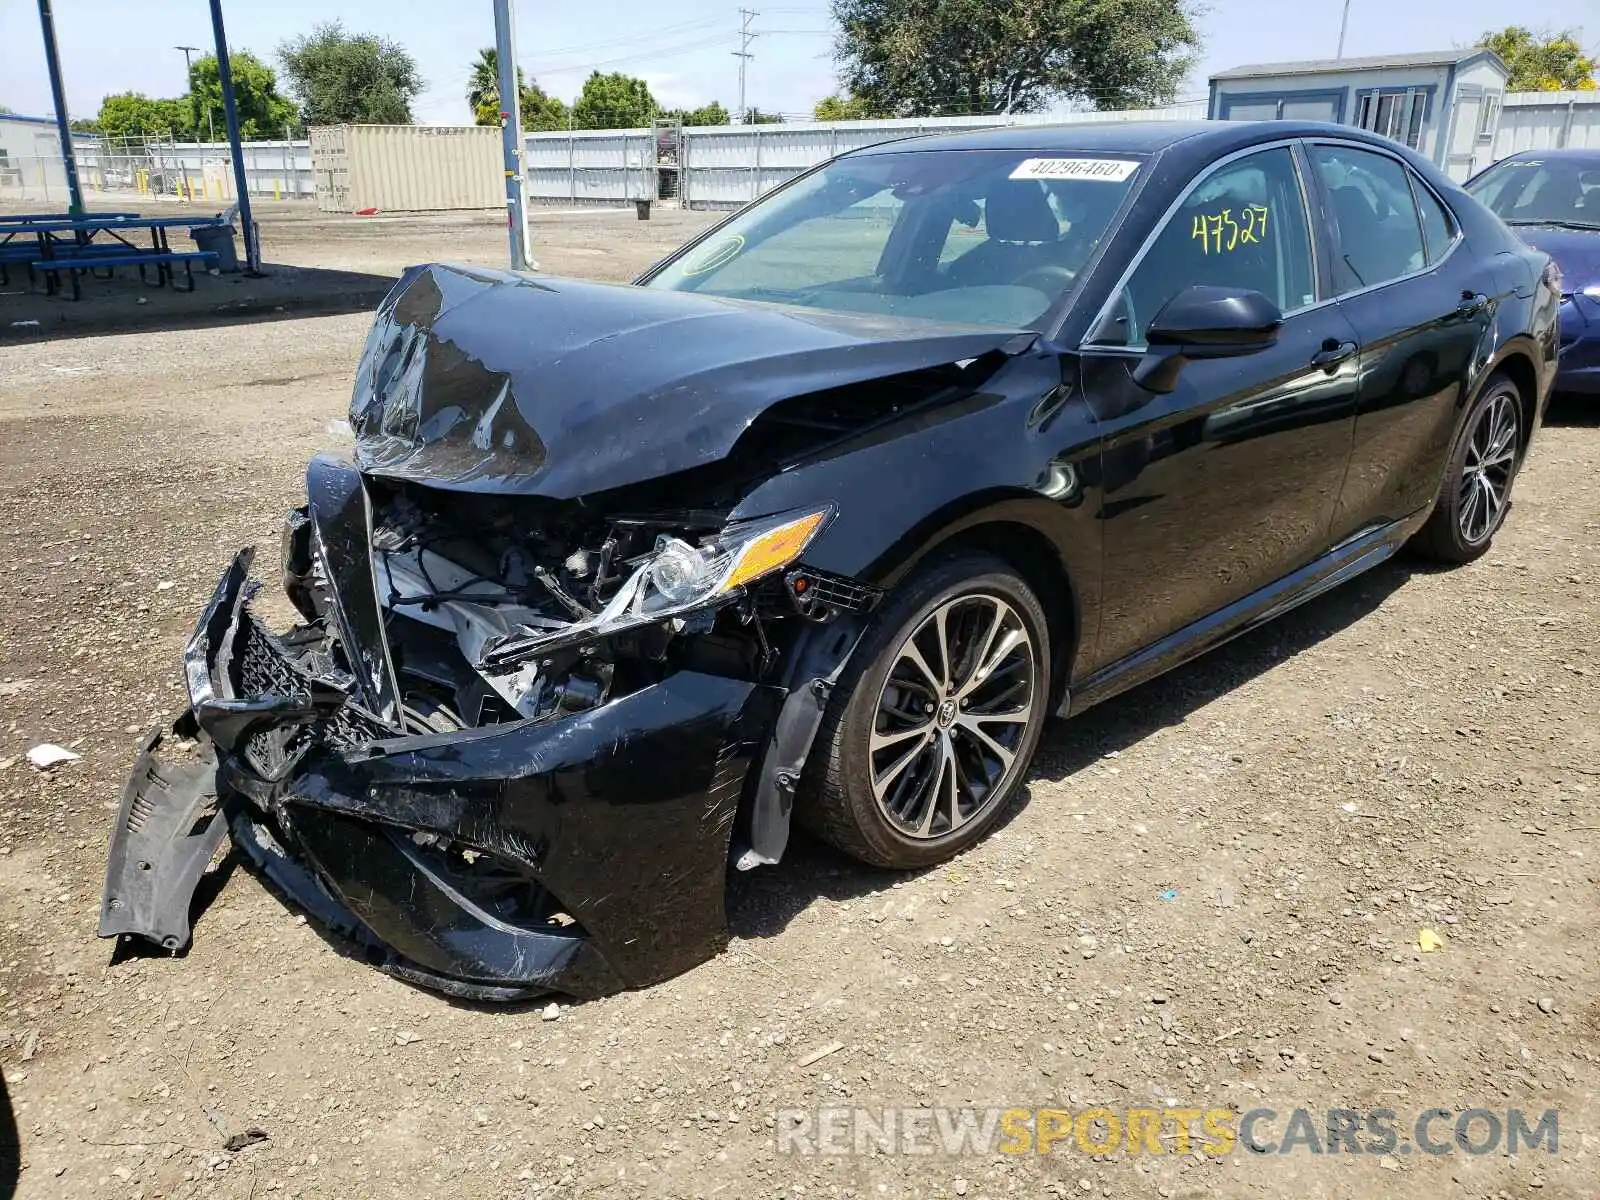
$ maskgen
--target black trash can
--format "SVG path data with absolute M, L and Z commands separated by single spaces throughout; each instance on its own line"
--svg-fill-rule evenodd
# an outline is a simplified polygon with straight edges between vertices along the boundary
M 240 268 L 236 250 L 234 230 L 231 225 L 190 227 L 189 234 L 199 250 L 218 254 L 217 266 L 221 271 L 234 272 Z
M 647 199 L 639 199 L 635 200 L 637 219 L 643 221 L 647 221 L 651 219 L 651 201 Z

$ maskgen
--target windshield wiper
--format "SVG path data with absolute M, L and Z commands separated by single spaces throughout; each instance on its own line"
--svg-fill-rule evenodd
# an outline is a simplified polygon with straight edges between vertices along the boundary
M 1568 219 L 1533 219 L 1524 218 L 1506 220 L 1507 224 L 1513 226 L 1540 226 L 1580 230 L 1600 230 L 1600 222 L 1581 221 Z

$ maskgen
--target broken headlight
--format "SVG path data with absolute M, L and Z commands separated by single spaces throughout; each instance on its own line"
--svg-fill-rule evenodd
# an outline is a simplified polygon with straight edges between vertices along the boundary
M 781 569 L 797 559 L 825 522 L 830 510 L 824 509 L 796 516 L 792 514 L 730 528 L 712 542 L 695 548 L 679 538 L 665 535 L 658 539 L 655 553 L 647 562 L 641 582 L 645 584 L 640 613 L 665 613 L 693 607 Z
M 658 538 L 654 552 L 637 564 L 632 574 L 600 612 L 555 631 L 510 636 L 485 649 L 480 667 L 500 670 L 536 653 L 683 615 L 732 597 L 740 588 L 796 562 L 833 512 L 829 507 L 806 512 L 793 512 L 729 527 L 713 539 L 697 547 L 669 534 Z

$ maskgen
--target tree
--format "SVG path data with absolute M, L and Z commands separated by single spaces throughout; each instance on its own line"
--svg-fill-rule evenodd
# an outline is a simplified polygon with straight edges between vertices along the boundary
M 89 118 L 79 118 L 70 121 L 69 127 L 72 132 L 88 134 L 96 134 L 101 132 L 98 120 Z
M 570 127 L 570 113 L 567 105 L 558 98 L 548 94 L 536 82 L 521 85 L 520 111 L 524 132 L 563 130 Z
M 746 124 L 775 124 L 784 123 L 785 119 L 782 115 L 764 112 L 758 108 L 751 108 L 748 113 Z
M 468 78 L 467 102 L 474 114 L 475 124 L 482 126 L 499 126 L 502 110 L 499 94 L 498 61 L 496 48 L 489 47 L 481 50 Z M 520 117 L 525 131 L 544 131 L 568 128 L 568 107 L 558 98 L 549 95 L 536 83 L 527 83 L 520 65 L 517 70 Z
M 1584 55 L 1581 45 L 1569 30 L 1553 34 L 1547 30 L 1538 32 L 1520 26 L 1510 26 L 1497 32 L 1485 33 L 1479 40 L 1479 45 L 1496 53 L 1510 68 L 1508 91 L 1594 90 L 1597 86 L 1596 75 L 1600 68 L 1600 59 Z
M 657 111 L 657 105 L 644 80 L 618 72 L 605 74 L 593 70 L 572 109 L 574 127 L 584 129 L 633 128 L 649 124 Z
M 193 135 L 192 110 L 184 99 L 155 99 L 133 91 L 104 96 L 96 122 L 100 132 L 109 138 L 138 137 L 191 139 Z
M 662 119 L 680 121 L 683 126 L 723 126 L 731 123 L 730 113 L 719 101 L 713 101 L 696 109 L 686 109 L 682 108 L 666 110 L 659 114 Z
M 871 119 L 879 115 L 864 98 L 855 95 L 843 96 L 836 94 L 820 99 L 814 107 L 813 114 L 817 121 L 842 121 Z
M 230 54 L 230 65 L 241 138 L 246 141 L 284 138 L 286 127 L 298 124 L 300 115 L 294 103 L 278 92 L 276 73 L 248 50 Z M 195 59 L 190 70 L 190 93 L 186 100 L 174 103 L 188 103 L 192 112 L 199 110 L 198 127 L 209 133 L 215 128 L 218 137 L 225 136 L 226 118 L 217 60 L 214 54 Z
M 832 0 L 832 13 L 840 28 L 834 49 L 843 85 L 877 113 L 900 117 L 1041 110 L 1056 100 L 1082 100 L 1105 110 L 1169 102 L 1192 64 L 1199 39 L 1191 0 Z
M 481 49 L 469 75 L 466 97 L 469 109 L 473 112 L 475 123 L 479 125 L 498 125 L 500 120 L 498 65 L 497 52 L 494 47 Z M 519 86 L 523 80 L 520 66 L 518 70 Z
M 376 35 L 347 33 L 339 21 L 318 24 L 311 33 L 282 43 L 277 50 L 291 92 L 301 104 L 303 122 L 309 125 L 350 123 L 405 124 L 412 122 L 411 104 L 424 85 L 415 62 L 399 44 Z

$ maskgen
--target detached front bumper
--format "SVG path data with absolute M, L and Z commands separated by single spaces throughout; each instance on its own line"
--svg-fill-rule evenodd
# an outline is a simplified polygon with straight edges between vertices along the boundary
M 129 779 L 111 841 L 100 934 L 141 936 L 175 950 L 189 941 L 189 904 L 225 830 L 266 876 L 322 923 L 351 938 L 377 965 L 408 980 L 460 996 L 508 1000 L 552 990 L 585 997 L 656 983 L 715 955 L 728 941 L 723 891 L 731 832 L 751 761 L 766 739 L 784 694 L 778 688 L 688 671 L 577 715 L 422 736 L 404 736 L 364 710 L 338 682 L 309 674 L 244 606 L 250 551 L 244 551 L 225 574 L 185 654 L 191 709 L 173 727 L 188 755 L 180 762 L 163 735 L 153 735 Z

